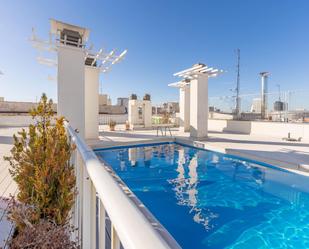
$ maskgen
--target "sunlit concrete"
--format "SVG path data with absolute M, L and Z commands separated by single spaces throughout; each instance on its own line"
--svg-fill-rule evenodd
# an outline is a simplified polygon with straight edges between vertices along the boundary
M 97 148 L 102 147 L 106 147 L 143 143 L 166 141 L 177 141 L 192 144 L 203 145 L 207 149 L 227 154 L 236 155 L 270 164 L 305 174 L 309 175 L 309 173 L 304 170 L 309 161 L 309 142 L 292 142 L 284 141 L 278 137 L 265 136 L 261 135 L 238 134 L 234 133 L 209 131 L 207 139 L 199 140 L 190 138 L 190 134 L 188 132 L 184 133 L 177 128 L 172 128 L 172 136 L 160 136 L 162 135 L 157 136 L 157 132 L 155 129 L 151 130 L 125 131 L 123 125 L 118 125 L 115 132 L 109 131 L 108 126 L 100 126 L 100 131 L 99 135 L 100 141 L 90 141 L 90 144 Z

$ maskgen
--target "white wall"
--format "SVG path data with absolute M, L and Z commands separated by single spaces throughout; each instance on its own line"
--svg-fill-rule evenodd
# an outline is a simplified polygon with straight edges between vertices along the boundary
M 31 116 L 29 115 L 0 115 L 0 126 L 18 127 L 29 126 L 29 124 L 33 123 L 33 120 Z
M 306 140 L 309 140 L 309 124 L 295 123 L 264 122 L 252 121 L 247 121 L 225 120 L 221 120 L 209 119 L 208 123 L 209 131 L 215 131 L 220 132 L 224 131 L 241 133 L 248 134 L 268 136 L 275 137 L 284 138 L 282 137 L 287 137 L 290 131 L 291 137 L 296 138 L 301 137 Z
M 152 108 L 151 101 L 145 100 L 134 100 L 130 99 L 128 105 L 128 120 L 130 124 L 130 125 L 134 126 L 135 125 L 144 125 L 144 127 L 151 127 L 152 123 Z M 142 115 L 139 115 L 139 108 L 142 108 Z
M 143 100 L 143 114 L 144 122 L 144 126 L 147 128 L 152 126 L 152 108 L 151 101 Z
M 99 114 L 99 124 L 102 125 L 106 125 L 110 123 L 110 121 L 115 121 L 117 125 L 118 124 L 125 124 L 128 119 L 128 115 L 126 114 L 112 114 L 114 115 L 108 114 Z
M 85 70 L 84 61 L 85 55 L 83 50 L 79 48 L 70 46 L 62 46 L 60 45 L 58 49 L 58 104 L 57 109 L 58 115 L 61 115 L 68 119 L 72 127 L 79 130 L 81 136 L 85 138 Z
M 251 133 L 254 134 L 262 134 L 268 136 L 288 137 L 287 136 L 290 131 L 291 137 L 296 138 L 301 137 L 304 139 L 309 139 L 309 124 L 284 123 L 268 122 L 252 122 Z
M 99 77 L 100 73 L 99 68 L 95 67 L 87 66 L 85 66 L 85 137 L 88 139 L 97 139 L 99 135 L 98 131 L 99 121 L 99 94 L 98 96 L 99 88 Z

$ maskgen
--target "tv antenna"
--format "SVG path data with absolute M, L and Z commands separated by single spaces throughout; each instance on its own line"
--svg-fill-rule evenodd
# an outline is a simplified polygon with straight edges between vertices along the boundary
M 279 101 L 281 101 L 281 91 L 280 84 L 275 85 L 278 87 Z
M 236 87 L 236 104 L 235 113 L 237 118 L 241 117 L 240 116 L 240 50 L 239 47 L 236 51 L 237 55 L 237 73 L 236 84 L 237 82 Z

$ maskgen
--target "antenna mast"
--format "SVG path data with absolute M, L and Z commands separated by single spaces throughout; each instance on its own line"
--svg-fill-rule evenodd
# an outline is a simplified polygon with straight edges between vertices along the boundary
M 237 77 L 236 94 L 236 106 L 235 110 L 236 118 L 239 119 L 240 117 L 240 49 L 238 49 L 236 50 L 237 56 Z
M 279 97 L 279 101 L 281 101 L 281 91 L 280 84 L 277 84 Z

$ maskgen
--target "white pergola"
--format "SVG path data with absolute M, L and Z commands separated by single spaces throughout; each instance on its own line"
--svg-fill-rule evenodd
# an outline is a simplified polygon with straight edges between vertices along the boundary
M 87 42 L 89 38 L 90 33 L 89 29 L 69 24 L 53 19 L 50 20 L 51 27 L 48 40 L 43 40 L 37 37 L 34 27 L 32 30 L 32 35 L 30 40 L 34 48 L 40 52 L 39 56 L 37 57 L 37 61 L 41 64 L 49 66 L 53 66 L 58 67 L 57 58 L 54 58 L 54 56 L 48 57 L 42 55 L 44 51 L 51 52 L 57 52 L 59 49 L 59 45 L 65 46 L 69 44 L 71 45 L 74 44 L 79 48 L 83 49 L 84 53 L 84 58 L 85 64 L 87 61 L 90 67 L 96 65 L 100 72 L 105 73 L 110 71 L 112 66 L 118 63 L 126 56 L 127 50 L 125 50 L 119 54 L 115 49 L 107 51 L 101 48 L 97 51 L 94 50 L 94 46 L 92 44 L 87 47 Z M 65 29 L 70 30 L 79 33 L 81 39 L 74 41 L 69 40 L 67 36 L 61 36 L 61 32 Z
M 208 129 L 208 78 L 217 76 L 223 72 L 223 70 L 213 68 L 201 63 L 199 63 L 192 66 L 192 67 L 176 73 L 173 75 L 182 78 L 180 81 L 169 84 L 168 86 L 173 87 L 179 88 L 180 93 L 179 97 L 180 115 L 180 126 L 183 131 L 190 131 L 190 137 L 200 138 L 207 137 Z
M 65 116 L 70 122 L 71 126 L 79 130 L 81 136 L 87 139 L 98 139 L 98 111 L 99 79 L 100 73 L 106 73 L 110 71 L 111 67 L 121 61 L 125 56 L 127 49 L 119 54 L 114 50 L 110 51 L 106 51 L 101 48 L 97 51 L 93 50 L 93 45 L 88 46 L 88 41 L 90 32 L 89 29 L 62 22 L 51 18 L 50 25 L 49 40 L 40 40 L 32 29 L 32 36 L 30 40 L 32 44 L 39 52 L 37 59 L 39 63 L 49 66 L 53 66 L 57 68 L 57 77 L 49 75 L 48 80 L 57 80 L 58 101 L 57 110 L 58 115 Z

